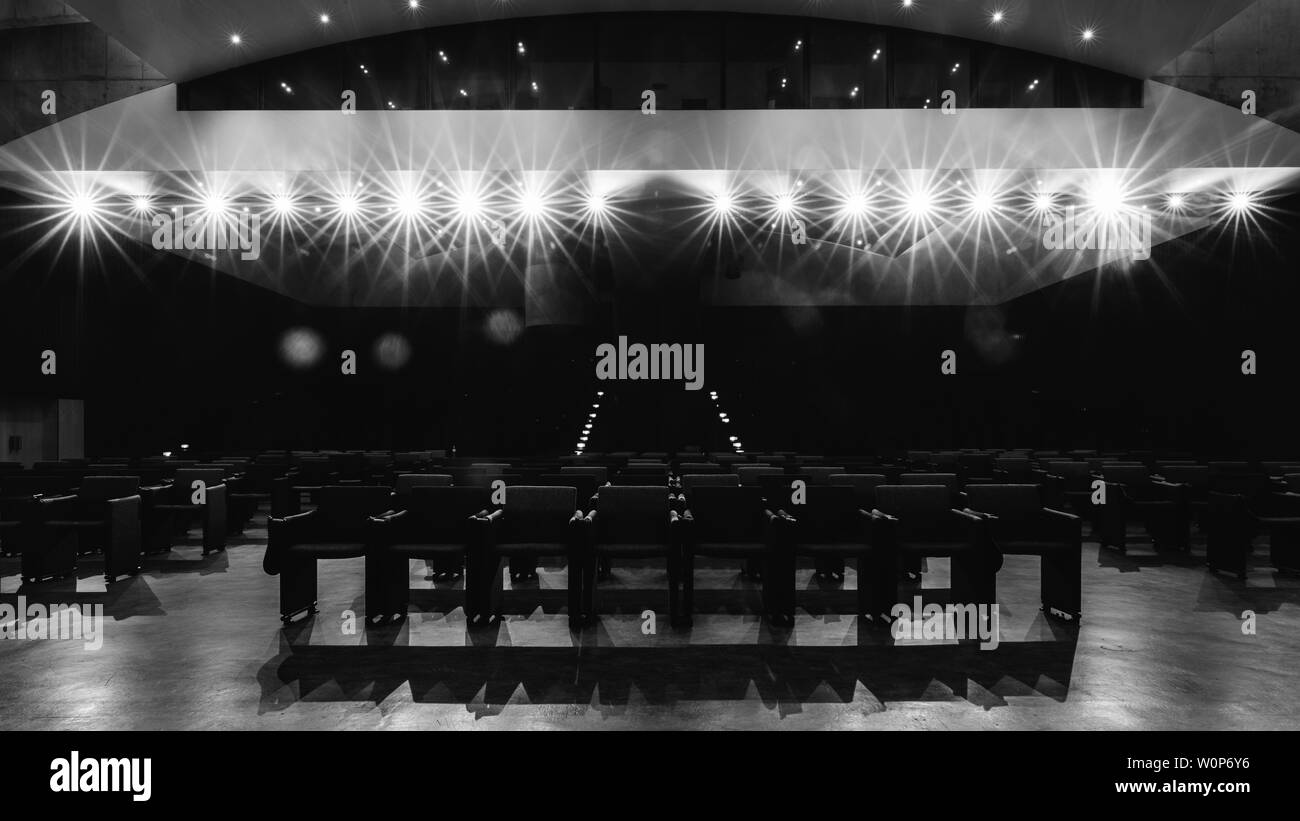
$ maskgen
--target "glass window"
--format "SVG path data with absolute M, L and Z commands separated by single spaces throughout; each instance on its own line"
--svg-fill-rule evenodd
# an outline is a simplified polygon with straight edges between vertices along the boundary
M 970 50 L 965 43 L 936 36 L 897 32 L 891 38 L 890 45 L 893 51 L 893 92 L 894 106 L 900 108 L 937 108 L 943 103 L 945 91 L 954 91 L 954 102 L 959 109 L 970 107 Z
M 435 109 L 493 110 L 507 108 L 507 94 L 511 49 L 509 24 L 493 23 L 434 29 L 430 35 L 432 74 L 432 104 Z
M 725 105 L 729 109 L 780 109 L 804 107 L 804 63 L 807 52 L 807 37 L 802 21 L 783 18 L 735 15 L 728 18 L 725 25 L 726 89 Z
M 657 109 L 672 110 L 721 108 L 721 24 L 716 16 L 694 13 L 667 15 L 640 15 L 622 14 L 602 16 L 599 22 L 598 107 L 605 109 L 640 109 L 644 90 L 655 91 Z
M 374 38 L 350 44 L 346 49 L 347 54 L 345 68 L 346 88 L 356 91 L 358 110 L 408 110 L 425 108 L 427 104 L 428 51 L 425 36 L 419 33 Z
M 543 18 L 538 20 L 518 22 L 515 27 L 514 59 L 516 63 L 514 105 L 517 109 L 581 110 L 594 108 L 595 38 L 595 24 L 591 17 Z
M 975 105 L 985 108 L 1027 108 L 1050 107 L 1055 104 L 1055 85 L 1056 61 L 1050 57 L 1016 50 L 988 48 L 979 50 L 976 72 Z
M 820 22 L 812 23 L 810 60 L 811 64 L 810 89 L 813 108 L 887 108 L 886 40 L 882 32 L 866 26 Z
M 343 54 L 337 47 L 309 51 L 268 62 L 263 78 L 264 87 L 263 108 L 274 110 L 317 110 L 338 109 L 342 104 L 343 80 L 341 71 Z

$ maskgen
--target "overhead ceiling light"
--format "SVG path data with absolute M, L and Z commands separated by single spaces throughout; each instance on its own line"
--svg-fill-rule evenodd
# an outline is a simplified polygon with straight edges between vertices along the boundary
M 1184 195 L 1175 193 L 1169 195 L 1166 199 L 1166 205 L 1169 210 L 1174 211 L 1180 211 L 1184 209 L 1186 205 L 1186 199 Z
M 330 23 L 331 19 L 329 13 L 321 13 L 319 17 L 319 21 L 322 25 L 326 25 Z
M 1005 19 L 1005 13 L 1000 10 L 995 10 L 991 16 L 991 20 L 994 24 L 998 24 L 1002 23 Z
M 242 36 L 238 33 L 232 33 L 230 36 L 230 43 L 233 45 L 240 45 L 242 42 Z

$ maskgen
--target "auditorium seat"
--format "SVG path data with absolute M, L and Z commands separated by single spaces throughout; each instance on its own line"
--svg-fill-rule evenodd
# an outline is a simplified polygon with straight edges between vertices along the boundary
M 577 494 L 573 487 L 520 486 L 508 488 L 505 506 L 489 514 L 482 555 L 483 569 L 477 576 L 486 586 L 481 592 L 489 613 L 500 616 L 503 591 L 501 561 L 521 559 L 523 564 L 535 566 L 538 559 L 545 557 L 563 557 L 567 563 L 568 613 L 571 628 L 579 626 L 583 618 L 583 598 L 582 577 L 586 559 L 584 513 L 577 508 Z
M 758 576 L 762 582 L 763 613 L 781 622 L 792 609 L 783 597 L 793 593 L 767 584 L 768 566 L 774 558 L 776 514 L 763 506 L 761 489 L 754 487 L 730 487 L 697 485 L 690 490 L 680 526 L 682 550 L 683 613 L 688 619 L 694 614 L 694 563 L 697 556 L 742 560 L 748 563 L 747 574 Z
M 1036 555 L 1040 557 L 1040 594 L 1042 609 L 1050 616 L 1062 616 L 1075 620 L 1081 618 L 1082 560 L 1082 521 L 1076 516 L 1044 506 L 1040 486 L 1032 484 L 973 485 L 966 490 L 969 508 L 989 521 L 989 532 L 1001 555 Z
M 942 485 L 883 485 L 876 489 L 877 506 L 872 512 L 874 525 L 869 532 L 874 547 L 888 551 L 892 558 L 889 566 L 900 569 L 917 565 L 927 557 L 947 557 L 951 559 L 952 602 L 964 604 L 992 604 L 996 602 L 996 574 L 1001 566 L 1001 556 L 988 534 L 985 519 L 968 512 L 951 508 L 950 490 Z M 900 601 L 897 591 L 893 601 Z
M 1244 580 L 1253 540 L 1261 532 L 1269 534 L 1271 562 L 1280 570 L 1300 570 L 1300 494 L 1285 491 L 1284 485 L 1262 474 L 1224 472 L 1212 479 L 1206 515 L 1207 545 L 1207 564 L 1211 570 L 1231 572 Z
M 184 537 L 193 521 L 199 520 L 202 530 L 202 555 L 226 550 L 228 514 L 225 470 L 219 469 L 186 468 L 177 471 L 172 484 L 142 489 L 143 509 L 142 527 L 145 553 L 170 552 L 177 536 Z M 195 503 L 196 482 L 203 482 L 203 504 Z
M 392 494 L 388 487 L 361 485 L 328 485 L 320 489 L 318 508 L 283 518 L 271 517 L 268 527 L 268 543 L 263 565 L 266 573 L 280 576 L 280 612 L 282 621 L 288 623 L 298 613 L 315 614 L 317 597 L 317 560 L 355 558 L 365 556 L 369 517 L 381 515 L 390 509 Z
M 1094 475 L 1087 464 L 1079 461 L 1054 460 L 1047 462 L 1041 475 L 1045 491 L 1045 502 L 1054 509 L 1068 509 L 1096 526 L 1099 513 L 1098 506 L 1092 503 Z
M 601 559 L 630 558 L 657 558 L 663 561 L 668 577 L 668 610 L 671 625 L 690 624 L 689 611 L 683 619 L 680 603 L 680 588 L 682 572 L 678 533 L 680 515 L 670 508 L 669 499 L 663 488 L 655 486 L 616 486 L 602 489 L 595 508 L 588 513 L 586 518 L 590 548 L 584 564 L 582 587 L 584 594 L 584 613 L 589 619 L 598 614 L 597 585 L 598 566 Z
M 44 579 L 69 575 L 77 571 L 77 555 L 99 550 L 103 554 L 105 582 L 111 584 L 121 575 L 135 575 L 139 572 L 142 553 L 141 528 L 141 502 L 139 478 L 134 476 L 88 477 L 83 478 L 76 493 L 62 496 L 42 496 L 39 500 L 39 511 L 32 543 L 24 546 L 22 557 L 22 575 L 25 582 L 32 583 Z
M 785 621 L 792 623 L 797 600 L 795 589 L 795 573 L 797 556 L 812 557 L 815 566 L 836 565 L 842 578 L 845 561 L 853 561 L 857 574 L 856 615 L 872 621 L 887 621 L 887 615 L 896 600 L 896 571 L 893 565 L 893 556 L 881 543 L 870 540 L 871 514 L 858 503 L 859 495 L 851 485 L 819 485 L 809 487 L 804 504 L 784 508 L 778 512 L 776 554 L 769 566 L 772 576 L 767 583 L 784 591 L 779 601 L 788 609 L 782 614 Z
M 1190 511 L 1186 487 L 1153 478 L 1145 465 L 1113 464 L 1102 467 L 1102 477 L 1106 484 L 1105 504 L 1101 506 L 1099 540 L 1102 546 L 1115 548 L 1124 554 L 1127 550 L 1127 532 L 1129 523 L 1141 523 L 1149 534 L 1156 550 L 1190 550 L 1187 521 L 1181 518 Z
M 400 500 L 401 509 L 384 512 L 372 519 L 366 554 L 365 577 L 367 620 L 372 621 L 400 620 L 406 616 L 410 600 L 409 561 L 421 558 L 436 567 L 465 568 L 464 607 L 466 617 L 472 624 L 487 614 L 488 605 L 482 593 L 490 588 L 490 580 L 474 575 L 492 572 L 483 558 L 481 549 L 490 508 L 489 492 L 484 488 L 423 484 L 414 486 Z

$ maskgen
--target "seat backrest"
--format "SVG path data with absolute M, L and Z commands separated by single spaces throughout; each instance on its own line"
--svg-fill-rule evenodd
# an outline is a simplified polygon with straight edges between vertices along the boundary
M 526 485 L 507 488 L 502 525 L 499 531 L 499 539 L 506 543 L 533 542 L 567 542 L 570 536 L 569 523 L 577 510 L 577 491 L 573 487 Z
M 408 516 L 415 516 L 417 535 L 434 543 L 456 543 L 470 540 L 472 536 L 470 517 L 490 508 L 490 493 L 483 488 L 423 485 L 413 487 L 407 504 Z
M 888 483 L 888 477 L 882 474 L 841 473 L 830 476 L 830 485 L 845 485 L 853 488 L 860 507 L 868 509 L 875 507 L 875 490 L 880 486 Z
M 966 491 L 969 507 L 976 511 L 1010 519 L 1023 518 L 1037 513 L 1043 509 L 1041 486 L 1030 484 L 976 484 L 968 487 Z
M 561 474 L 570 474 L 591 476 L 595 479 L 598 485 L 602 485 L 607 481 L 608 473 L 608 468 L 601 466 L 561 466 L 558 472 Z M 547 471 L 547 473 L 553 473 L 556 471 Z
M 172 487 L 178 502 L 187 503 L 192 497 L 195 481 L 203 482 L 205 489 L 224 483 L 226 479 L 225 471 L 221 469 L 186 468 L 177 470 Z
M 758 486 L 760 483 L 760 477 L 769 476 L 784 476 L 784 468 L 770 466 L 766 467 L 758 466 L 741 466 L 736 468 L 736 473 L 742 486 Z
M 103 502 L 115 499 L 133 496 L 139 494 L 140 480 L 138 476 L 118 476 L 87 476 L 82 478 L 78 495 L 79 499 L 84 502 Z
M 677 471 L 679 475 L 694 475 L 715 474 L 724 473 L 723 465 L 712 463 L 685 462 L 680 464 Z
M 1060 476 L 1068 482 L 1077 482 L 1091 479 L 1091 470 L 1088 463 L 1072 461 L 1048 461 L 1047 470 L 1049 474 Z
M 959 479 L 956 474 L 946 473 L 907 473 L 900 476 L 901 484 L 906 485 L 942 485 L 952 492 L 956 491 L 959 487 Z
M 409 496 L 416 487 L 444 487 L 452 485 L 452 476 L 445 474 L 411 474 L 399 474 L 396 478 L 395 487 L 396 493 L 400 496 Z
M 1016 457 L 1000 456 L 995 458 L 994 463 L 995 468 L 1004 472 L 1011 476 L 1027 478 L 1032 475 L 1032 463 L 1030 459 L 1025 457 Z
M 317 538 L 329 541 L 351 541 L 363 538 L 364 529 L 369 517 L 383 513 L 391 507 L 392 493 L 389 488 L 382 486 L 350 485 L 327 485 L 320 490 L 319 503 L 315 517 Z
M 876 508 L 888 514 L 904 520 L 914 517 L 940 517 L 951 509 L 951 493 L 948 487 L 941 485 L 917 485 L 883 485 L 876 488 Z
M 837 465 L 831 466 L 821 464 L 814 466 L 806 465 L 799 468 L 798 472 L 807 478 L 809 485 L 826 485 L 830 484 L 830 477 L 837 474 L 841 474 L 845 473 L 845 467 Z
M 1143 488 L 1151 483 L 1151 473 L 1145 466 L 1137 465 L 1111 465 L 1102 466 L 1102 474 L 1105 482 L 1123 484 L 1136 488 Z
M 687 497 L 687 507 L 694 520 L 692 531 L 697 542 L 744 542 L 754 540 L 762 535 L 763 511 L 761 490 L 756 487 L 697 486 Z
M 864 508 L 859 502 L 859 495 L 851 485 L 816 485 L 808 488 L 804 504 L 786 507 L 786 512 L 795 517 L 797 523 L 795 527 L 796 539 L 804 543 L 833 542 L 865 542 L 866 520 L 859 511 Z
M 1167 482 L 1178 484 L 1185 484 L 1197 490 L 1204 490 L 1209 487 L 1211 476 L 1209 467 L 1191 464 L 1163 464 L 1160 469 L 1160 473 Z
M 651 543 L 661 544 L 669 542 L 669 499 L 665 488 L 650 486 L 612 486 L 601 489 L 597 505 L 596 531 L 593 535 L 598 543 Z
M 519 484 L 533 484 L 551 487 L 569 487 L 574 489 L 577 495 L 578 509 L 585 508 L 593 496 L 599 491 L 605 489 L 598 482 L 595 476 L 579 473 L 551 473 L 537 476 L 534 481 Z
M 686 474 L 681 477 L 682 490 L 688 497 L 695 488 L 710 486 L 715 487 L 739 487 L 740 483 L 739 477 L 734 474 L 726 473 L 708 474 Z

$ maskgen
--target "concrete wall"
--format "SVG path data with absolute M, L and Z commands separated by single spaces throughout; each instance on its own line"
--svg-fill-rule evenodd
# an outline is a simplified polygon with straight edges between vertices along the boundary
M 167 84 L 166 79 L 116 41 L 72 11 L 66 4 L 41 0 L 0 0 L 0 145 L 85 111 Z M 54 117 L 42 112 L 42 93 L 48 89 L 56 93 L 57 113 Z
M 1258 102 L 1258 114 L 1294 130 L 1300 131 L 1300 3 L 1295 0 L 1259 0 L 1165 67 L 1155 79 L 1240 108 L 1243 90 L 1255 90 Z

